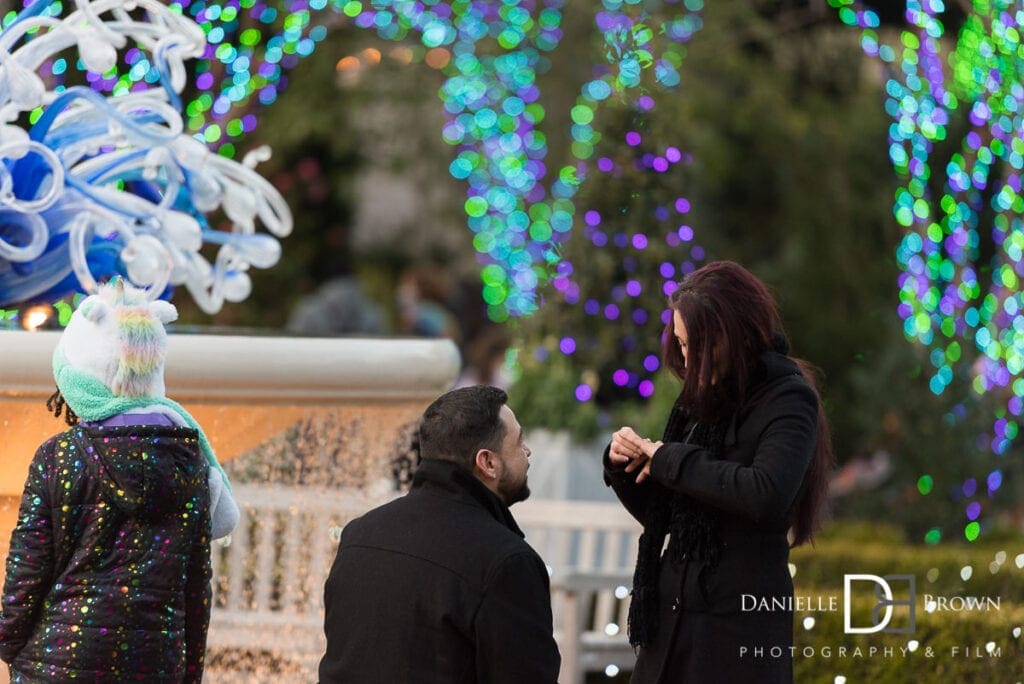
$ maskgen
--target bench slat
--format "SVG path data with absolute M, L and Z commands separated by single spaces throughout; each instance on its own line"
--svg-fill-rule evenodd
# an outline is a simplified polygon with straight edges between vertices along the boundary
M 597 529 L 585 529 L 580 531 L 580 541 L 578 553 L 578 558 L 576 566 L 579 570 L 587 571 L 597 569 L 596 557 L 599 532 Z

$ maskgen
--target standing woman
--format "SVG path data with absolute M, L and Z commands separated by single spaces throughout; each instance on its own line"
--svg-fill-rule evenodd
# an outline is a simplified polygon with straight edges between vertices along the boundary
M 789 548 L 812 540 L 820 521 L 833 459 L 827 424 L 809 364 L 790 357 L 777 308 L 766 286 L 746 269 L 732 262 L 713 262 L 688 275 L 669 299 L 674 318 L 665 331 L 664 361 L 683 384 L 660 441 L 653 441 L 624 426 L 613 437 L 605 456 L 605 478 L 629 512 L 643 524 L 629 616 L 630 643 L 639 649 L 632 683 L 724 682 L 766 684 L 792 682 L 793 612 L 776 608 L 780 600 L 791 608 L 793 586 L 788 567 Z

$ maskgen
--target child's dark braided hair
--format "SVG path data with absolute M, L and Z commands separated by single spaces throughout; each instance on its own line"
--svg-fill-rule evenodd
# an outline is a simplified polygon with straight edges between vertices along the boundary
M 47 409 L 56 417 L 60 417 L 63 411 L 65 421 L 68 425 L 73 426 L 78 424 L 79 418 L 66 402 L 59 389 L 47 399 L 46 404 Z

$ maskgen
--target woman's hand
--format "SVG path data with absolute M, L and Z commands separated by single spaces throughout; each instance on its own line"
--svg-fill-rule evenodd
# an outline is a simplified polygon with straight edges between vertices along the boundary
M 649 439 L 640 437 L 633 429 L 627 426 L 621 428 L 613 434 L 609 454 L 609 459 L 613 464 L 621 466 L 625 463 L 625 472 L 632 473 L 639 470 L 636 481 L 641 484 L 650 474 L 650 462 L 655 452 L 662 445 L 661 441 L 653 442 Z
M 630 473 L 640 470 L 635 480 L 638 485 L 650 476 L 651 458 L 642 456 L 631 463 L 625 468 L 625 472 Z
M 611 443 L 609 451 L 609 459 L 613 465 L 620 466 L 628 464 L 641 453 L 634 445 L 629 436 L 635 434 L 631 428 L 623 427 L 612 435 Z

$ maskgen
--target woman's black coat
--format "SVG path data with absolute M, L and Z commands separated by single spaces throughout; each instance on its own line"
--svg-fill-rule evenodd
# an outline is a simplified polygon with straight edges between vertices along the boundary
M 629 512 L 642 523 L 653 493 L 660 488 L 682 493 L 714 508 L 718 514 L 721 549 L 718 567 L 699 582 L 702 562 L 687 558 L 679 567 L 663 559 L 659 580 L 659 620 L 656 641 L 640 651 L 633 684 L 697 682 L 701 684 L 792 682 L 792 612 L 756 610 L 760 598 L 792 597 L 793 587 L 788 567 L 788 531 L 792 523 L 793 510 L 816 445 L 818 397 L 789 357 L 770 351 L 761 357 L 759 379 L 729 423 L 721 456 L 715 457 L 702 447 L 685 443 L 685 434 L 669 435 L 651 459 L 650 478 L 638 486 L 635 476 L 611 465 L 605 454 L 605 477 Z

